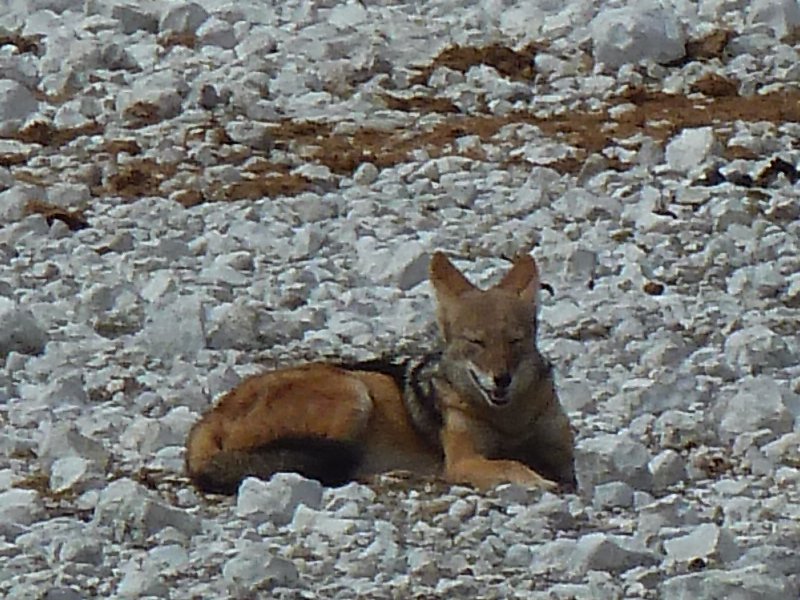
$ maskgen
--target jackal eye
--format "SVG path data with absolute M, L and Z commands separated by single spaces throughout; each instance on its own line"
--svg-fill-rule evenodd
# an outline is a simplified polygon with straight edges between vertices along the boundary
M 485 342 L 483 339 L 472 337 L 465 337 L 464 339 L 470 344 L 481 348 L 485 347 Z

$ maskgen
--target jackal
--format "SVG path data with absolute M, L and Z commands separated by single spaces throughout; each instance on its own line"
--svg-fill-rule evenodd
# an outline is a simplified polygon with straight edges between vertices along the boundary
M 430 278 L 437 300 L 437 318 L 443 349 L 403 361 L 377 360 L 352 364 L 312 363 L 251 376 L 232 390 L 192 428 L 187 440 L 186 469 L 195 486 L 207 492 L 235 493 L 240 482 L 248 475 L 266 479 L 277 471 L 294 471 L 332 486 L 387 470 L 408 470 L 421 475 L 442 475 L 446 480 L 486 488 L 505 482 L 546 489 L 575 489 L 573 431 L 558 400 L 551 366 L 537 349 L 537 303 L 540 281 L 536 263 L 530 255 L 519 256 L 499 283 L 486 290 L 478 289 L 439 251 L 430 262 Z

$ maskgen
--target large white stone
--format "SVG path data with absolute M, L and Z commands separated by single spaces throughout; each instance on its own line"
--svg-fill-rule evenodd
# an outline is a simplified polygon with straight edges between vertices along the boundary
M 290 587 L 297 583 L 299 579 L 298 569 L 292 561 L 272 555 L 266 543 L 243 543 L 238 553 L 227 561 L 222 569 L 222 575 L 229 587 L 241 594 L 245 594 L 254 589 L 268 589 L 274 586 L 283 588 Z
M 797 358 L 792 352 L 782 337 L 764 325 L 755 325 L 735 331 L 726 338 L 724 345 L 724 352 L 727 362 L 742 374 L 756 374 L 765 369 L 772 367 L 782 367 L 797 363 Z
M 258 521 L 268 520 L 277 525 L 284 525 L 290 522 L 299 506 L 304 505 L 312 509 L 318 509 L 321 505 L 323 489 L 322 485 L 316 480 L 307 479 L 296 473 L 275 473 L 268 482 L 255 478 L 246 478 L 240 485 L 237 498 L 236 511 L 238 516 L 245 517 Z
M 666 161 L 673 170 L 685 173 L 697 168 L 710 158 L 718 153 L 721 147 L 717 140 L 712 127 L 686 128 L 668 143 L 665 154 Z
M 73 423 L 57 423 L 49 427 L 45 427 L 38 447 L 37 456 L 47 469 L 56 461 L 65 457 L 78 457 L 94 463 L 100 470 L 104 469 L 110 459 L 110 453 L 103 442 L 82 434 Z
M 162 16 L 159 25 L 160 32 L 196 33 L 198 29 L 209 17 L 209 13 L 199 3 L 188 1 L 171 2 Z
M 648 469 L 650 454 L 646 447 L 626 433 L 618 434 L 603 434 L 582 440 L 576 447 L 576 470 L 579 488 L 587 493 L 591 493 L 595 485 L 612 481 L 624 481 L 636 489 L 649 490 L 652 485 L 652 475 Z
M 647 59 L 662 63 L 673 61 L 684 56 L 686 37 L 682 25 L 670 7 L 647 1 L 629 7 L 601 10 L 590 24 L 595 62 L 603 63 L 610 68 L 615 69 L 626 63 L 635 63 Z
M 600 571 L 618 573 L 626 571 L 634 567 L 655 564 L 655 557 L 645 550 L 632 550 L 627 548 L 614 536 L 599 532 L 584 535 L 578 539 L 574 555 L 571 561 L 571 570 L 582 575 L 590 571 Z
M 188 536 L 196 535 L 202 527 L 199 517 L 185 510 L 169 505 L 143 486 L 126 477 L 110 482 L 100 493 L 94 512 L 93 524 L 109 527 L 112 538 L 118 541 L 129 539 L 141 541 L 170 526 Z
M 152 354 L 170 360 L 176 356 L 182 356 L 191 357 L 206 346 L 205 329 L 205 315 L 202 304 L 202 299 L 194 294 L 184 296 L 175 296 L 168 300 L 152 305 L 148 308 L 148 318 L 140 337 Z
M 677 576 L 667 580 L 660 588 L 660 597 L 664 600 L 682 600 L 686 598 L 731 598 L 739 595 L 744 598 L 757 598 L 761 600 L 784 600 L 788 597 L 796 597 L 800 591 L 800 586 L 794 581 L 783 574 L 775 573 L 770 564 L 760 564 L 750 567 L 728 571 L 719 569 L 708 570 L 698 573 Z
M 664 542 L 664 548 L 670 560 L 680 563 L 687 563 L 697 558 L 724 564 L 732 562 L 740 556 L 741 552 L 731 532 L 726 529 L 712 523 L 704 523 L 695 527 L 691 532 L 686 535 L 669 539 Z
M 739 434 L 765 429 L 772 431 L 774 436 L 790 432 L 794 423 L 794 417 L 787 407 L 784 396 L 789 394 L 781 389 L 772 378 L 765 376 L 744 379 L 737 385 L 738 391 L 731 397 L 724 400 L 715 408 L 719 421 L 718 429 L 721 438 L 726 441 L 730 441 Z
M 800 25 L 800 5 L 797 0 L 753 0 L 749 7 L 747 19 L 750 24 L 765 24 L 772 30 L 777 38 L 783 38 L 794 32 Z
M 8 522 L 23 525 L 29 525 L 43 516 L 43 508 L 41 499 L 38 492 L 34 490 L 13 488 L 4 492 L 0 492 L 0 522 Z
M 31 312 L 27 309 L 17 305 L 10 299 L 0 296 L 0 357 L 5 357 L 11 352 L 17 352 L 23 354 L 38 354 L 43 351 L 48 340 L 48 335 Z
M 30 91 L 16 80 L 10 79 L 0 79 L 0 134 L 6 135 L 17 130 L 25 119 L 37 111 L 38 107 L 38 102 Z

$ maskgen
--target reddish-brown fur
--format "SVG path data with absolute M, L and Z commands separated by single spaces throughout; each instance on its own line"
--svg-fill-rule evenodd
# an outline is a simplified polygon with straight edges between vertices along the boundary
M 226 396 L 193 427 L 187 442 L 186 465 L 190 477 L 203 488 L 214 489 L 213 481 L 230 480 L 234 468 L 234 482 L 248 475 L 253 463 L 265 464 L 256 470 L 260 477 L 273 471 L 271 444 L 280 444 L 282 440 L 301 440 L 298 454 L 302 454 L 302 440 L 323 440 L 357 446 L 361 457 L 351 470 L 353 477 L 401 468 L 424 474 L 440 473 L 449 480 L 486 488 L 506 481 L 549 489 L 556 485 L 533 469 L 541 463 L 551 476 L 568 485 L 574 484 L 572 430 L 557 398 L 549 368 L 535 347 L 536 298 L 539 287 L 538 271 L 531 257 L 520 257 L 499 284 L 485 291 L 477 289 L 439 252 L 431 261 L 431 280 L 437 295 L 439 325 L 446 347 L 434 382 L 443 424 L 438 440 L 427 439 L 415 428 L 403 397 L 404 392 L 393 377 L 379 372 L 351 370 L 327 364 L 315 363 L 274 371 L 246 379 Z

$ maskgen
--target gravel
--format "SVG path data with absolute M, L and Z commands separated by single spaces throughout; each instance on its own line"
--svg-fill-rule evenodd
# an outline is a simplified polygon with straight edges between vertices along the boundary
M 796 598 L 800 593 L 800 267 L 798 2 L 789 0 L 652 3 L 580 1 L 282 2 L 37 0 L 7 2 L 0 21 L 0 593 L 7 598 L 288 598 Z M 238 498 L 205 497 L 190 486 L 183 472 L 183 440 L 197 417 L 238 380 L 267 367 L 327 356 L 359 359 L 431 346 L 435 331 L 426 263 L 434 250 L 445 250 L 480 284 L 493 282 L 515 251 L 532 251 L 553 293 L 541 295 L 540 347 L 555 365 L 561 395 L 576 429 L 579 493 L 558 496 L 505 485 L 486 493 L 395 473 L 329 490 L 293 474 L 243 482 Z

